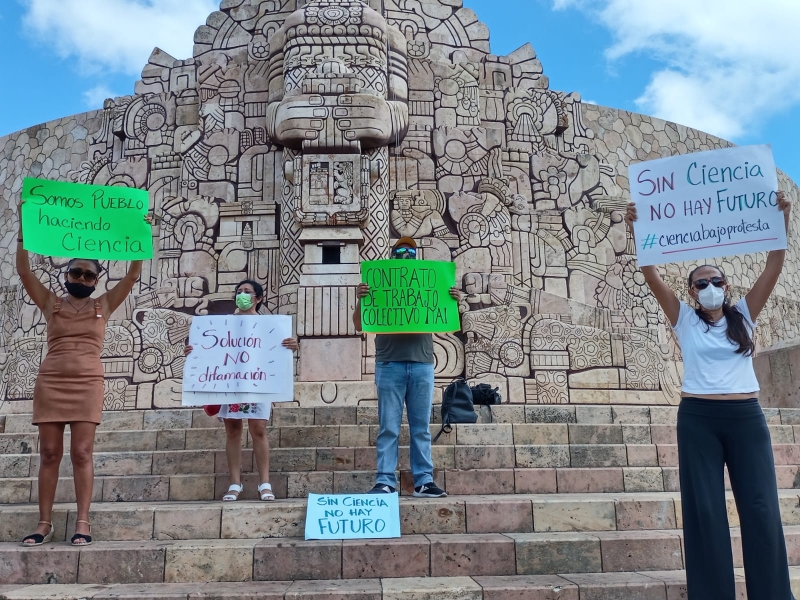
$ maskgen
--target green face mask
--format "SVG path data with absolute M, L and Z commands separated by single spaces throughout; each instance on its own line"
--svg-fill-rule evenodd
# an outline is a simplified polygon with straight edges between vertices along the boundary
M 235 301 L 237 306 L 241 310 L 249 310 L 253 305 L 253 301 L 251 295 L 245 292 L 237 294 Z

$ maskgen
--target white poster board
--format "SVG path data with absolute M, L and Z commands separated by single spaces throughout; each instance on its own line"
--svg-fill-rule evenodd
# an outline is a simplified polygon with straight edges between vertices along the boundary
M 282 341 L 292 336 L 291 316 L 255 315 L 228 315 L 224 316 L 199 316 L 193 318 L 189 336 L 189 343 L 193 348 L 184 365 L 182 405 L 187 406 L 199 406 L 208 404 L 255 403 L 293 401 L 293 352 L 282 346 Z
M 400 538 L 399 494 L 312 494 L 308 498 L 307 512 L 305 528 L 305 540 L 379 539 Z
M 637 205 L 638 217 L 634 227 L 639 267 L 643 266 L 773 250 L 786 249 L 787 243 L 783 213 L 777 209 L 778 180 L 771 148 L 765 145 L 723 149 L 682 155 L 633 164 L 629 168 L 631 199 Z

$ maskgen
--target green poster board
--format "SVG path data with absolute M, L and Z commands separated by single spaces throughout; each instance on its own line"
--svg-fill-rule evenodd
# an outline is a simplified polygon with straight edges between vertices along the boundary
M 153 257 L 152 227 L 144 219 L 149 207 L 149 195 L 147 191 L 134 188 L 97 186 L 28 178 L 23 181 L 22 197 L 25 202 L 22 206 L 24 249 L 47 256 L 109 260 L 145 260 Z
M 369 333 L 445 333 L 457 331 L 461 328 L 457 301 L 452 298 L 449 291 L 455 284 L 455 264 L 451 262 L 404 260 L 365 261 L 361 266 L 362 282 L 370 285 L 370 294 L 361 300 L 361 311 L 362 331 Z

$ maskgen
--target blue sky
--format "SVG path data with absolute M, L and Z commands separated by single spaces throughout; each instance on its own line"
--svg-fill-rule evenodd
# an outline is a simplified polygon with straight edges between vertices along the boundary
M 491 28 L 493 53 L 505 55 L 528 41 L 535 47 L 553 89 L 580 92 L 585 101 L 659 116 L 713 133 L 740 144 L 771 143 L 779 166 L 800 183 L 800 54 L 796 50 L 796 37 L 800 27 L 800 2 L 796 0 L 759 0 L 759 10 L 748 0 L 559 0 L 463 0 Z M 0 95 L 0 136 L 55 118 L 101 107 L 104 97 L 131 93 L 149 53 L 155 45 L 179 58 L 190 57 L 193 31 L 218 4 L 218 0 L 4 0 L 0 5 L 0 52 L 15 59 L 4 61 L 4 94 Z

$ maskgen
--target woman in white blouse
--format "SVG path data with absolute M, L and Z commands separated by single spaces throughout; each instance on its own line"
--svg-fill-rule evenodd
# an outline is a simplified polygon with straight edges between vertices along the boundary
M 688 294 L 699 304 L 696 310 L 679 300 L 653 266 L 642 267 L 641 271 L 675 332 L 683 354 L 684 374 L 677 430 L 688 600 L 732 600 L 736 597 L 730 534 L 726 506 L 724 468 L 727 464 L 732 489 L 739 513 L 748 600 L 788 600 L 792 598 L 770 435 L 763 412 L 758 404 L 759 386 L 752 363 L 755 347 L 753 336 L 756 320 L 778 281 L 785 258 L 785 250 L 768 253 L 765 269 L 751 290 L 733 306 L 728 295 L 729 282 L 720 267 L 707 265 L 696 268 L 688 276 Z M 778 195 L 778 210 L 783 211 L 788 235 L 790 203 L 781 191 Z M 630 204 L 625 218 L 632 232 L 637 217 L 636 205 Z

